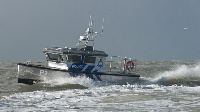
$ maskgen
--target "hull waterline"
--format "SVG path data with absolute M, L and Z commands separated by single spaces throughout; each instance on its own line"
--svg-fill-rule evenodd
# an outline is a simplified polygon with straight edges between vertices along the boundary
M 62 76 L 67 77 L 85 77 L 90 78 L 95 81 L 104 81 L 117 84 L 122 84 L 133 83 L 139 79 L 140 75 L 134 74 L 127 74 L 113 73 L 107 72 L 109 73 L 99 72 L 93 72 L 75 71 L 65 70 L 54 68 L 47 67 L 39 65 L 27 64 L 22 63 L 18 63 L 18 83 L 31 84 L 37 83 L 42 81 L 52 79 L 56 77 Z

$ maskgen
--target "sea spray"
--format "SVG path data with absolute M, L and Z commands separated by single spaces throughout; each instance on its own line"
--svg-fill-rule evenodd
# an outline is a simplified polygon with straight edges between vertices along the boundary
M 165 71 L 156 75 L 156 77 L 150 80 L 152 84 L 153 83 L 167 85 L 171 85 L 175 84 L 180 85 L 184 85 L 191 86 L 200 85 L 200 64 L 198 64 L 193 66 L 183 65 L 178 65 L 171 70 L 169 71 Z
M 198 84 L 199 80 L 199 63 L 195 62 L 183 61 L 169 61 L 159 62 L 157 61 L 153 62 L 146 61 L 138 63 L 138 71 L 141 75 L 139 83 L 122 85 L 118 85 L 101 82 L 96 83 L 96 81 L 90 80 L 82 83 L 79 79 L 76 80 L 61 76 L 58 74 L 54 75 L 56 76 L 47 83 L 43 83 L 32 85 L 17 84 L 17 67 L 16 64 L 11 62 L 11 65 L 16 66 L 16 67 L 10 67 L 10 63 L 5 62 L 4 64 L 0 64 L 1 72 L 1 81 L 0 85 L 1 89 L 0 98 L 0 111 L 68 111 L 81 111 L 85 112 L 90 111 L 165 111 L 195 111 L 199 112 L 200 100 L 200 84 Z M 178 80 L 183 83 L 177 83 L 177 81 L 171 81 L 174 82 L 170 84 L 169 80 L 162 80 L 161 81 L 162 77 L 174 80 Z M 76 86 L 82 84 L 88 87 L 86 88 Z M 185 78 L 181 78 L 187 76 L 185 75 L 190 74 Z M 64 81 L 68 79 L 68 82 Z M 13 78 L 6 78 L 11 77 Z

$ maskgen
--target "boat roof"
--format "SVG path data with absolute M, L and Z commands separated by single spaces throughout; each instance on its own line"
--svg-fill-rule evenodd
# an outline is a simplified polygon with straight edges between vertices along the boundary
M 73 48 L 69 48 L 65 47 L 64 48 L 58 47 L 46 48 L 42 51 L 45 53 L 49 53 L 62 54 L 73 54 L 78 55 L 93 56 L 101 56 L 108 57 L 108 53 L 107 55 L 104 51 L 95 50 L 94 51 L 93 46 L 88 46 L 81 45 L 77 46 Z

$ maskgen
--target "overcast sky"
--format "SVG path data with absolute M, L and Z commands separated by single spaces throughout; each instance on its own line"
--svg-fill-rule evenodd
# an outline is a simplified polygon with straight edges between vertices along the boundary
M 84 35 L 87 27 L 88 27 L 89 17 L 91 15 L 94 22 L 94 31 L 101 31 L 102 18 L 105 18 L 104 27 L 104 33 L 95 40 L 95 49 L 104 51 L 110 55 L 119 55 L 123 57 L 125 56 L 134 58 L 140 61 L 147 60 L 155 61 L 156 60 L 160 61 L 165 60 L 200 60 L 200 0 L 0 0 L 0 61 L 45 61 L 45 57 L 42 51 L 46 47 L 74 47 L 77 43 L 80 35 Z

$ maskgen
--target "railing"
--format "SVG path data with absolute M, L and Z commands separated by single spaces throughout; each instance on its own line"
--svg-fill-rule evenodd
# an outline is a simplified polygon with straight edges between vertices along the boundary
M 111 60 L 110 61 L 106 61 L 106 67 L 108 72 L 117 72 L 127 74 L 132 72 L 136 72 L 136 64 L 137 60 L 133 60 L 130 58 L 126 58 L 126 57 L 123 59 L 122 60 L 120 56 L 111 56 Z

